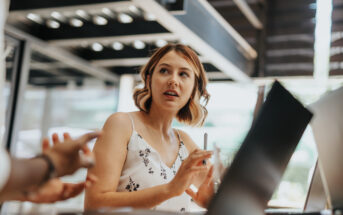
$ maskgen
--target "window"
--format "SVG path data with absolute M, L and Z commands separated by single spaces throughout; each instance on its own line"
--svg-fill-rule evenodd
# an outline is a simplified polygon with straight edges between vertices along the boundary
M 209 113 L 204 127 L 200 128 L 196 128 L 186 127 L 176 122 L 174 125 L 186 131 L 200 148 L 203 148 L 203 136 L 206 131 L 208 134 L 208 149 L 212 149 L 214 143 L 221 148 L 221 158 L 226 166 L 229 165 L 244 139 L 247 132 L 250 128 L 252 122 L 255 105 L 257 97 L 257 89 L 255 85 L 251 85 L 234 83 L 215 83 L 209 83 L 208 90 L 211 95 L 210 101 L 207 107 Z M 308 126 L 293 155 L 290 161 L 280 184 L 269 203 L 269 206 L 302 208 L 307 194 L 311 172 L 317 159 L 317 153 L 314 140 L 310 126 Z M 314 81 L 310 79 L 291 79 L 280 82 L 300 101 L 305 105 L 307 105 L 317 100 L 325 90 L 318 87 Z M 343 86 L 343 80 L 333 80 L 330 80 L 328 91 Z M 268 85 L 266 91 L 266 95 L 268 90 Z

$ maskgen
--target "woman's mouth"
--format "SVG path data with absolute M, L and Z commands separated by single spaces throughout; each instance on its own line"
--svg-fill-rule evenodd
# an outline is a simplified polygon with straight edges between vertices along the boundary
M 177 94 L 173 92 L 165 92 L 164 94 L 169 96 L 173 96 L 177 97 Z
M 168 91 L 164 92 L 164 95 L 174 97 L 178 97 L 178 95 L 176 91 L 172 90 L 166 90 Z

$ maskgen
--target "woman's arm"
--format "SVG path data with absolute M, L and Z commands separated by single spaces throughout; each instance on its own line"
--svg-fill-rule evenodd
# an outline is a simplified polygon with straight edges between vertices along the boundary
M 96 143 L 93 150 L 97 159 L 97 165 L 88 172 L 98 177 L 98 182 L 90 188 L 86 189 L 85 204 L 85 209 L 96 209 L 102 207 L 117 207 L 128 206 L 140 208 L 151 208 L 174 196 L 181 195 L 189 186 L 192 182 L 194 174 L 200 171 L 205 171 L 203 166 L 198 167 L 193 164 L 211 156 L 211 153 L 200 151 L 193 153 L 189 158 L 184 161 L 175 177 L 170 183 L 132 192 L 116 192 L 123 166 L 125 162 L 127 153 L 127 145 L 132 132 L 131 122 L 127 114 L 120 113 L 116 113 L 109 118 L 105 124 L 103 129 L 103 133 Z

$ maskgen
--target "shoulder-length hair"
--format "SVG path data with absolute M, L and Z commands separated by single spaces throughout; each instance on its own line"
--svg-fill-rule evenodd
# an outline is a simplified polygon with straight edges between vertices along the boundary
M 208 113 L 206 106 L 210 97 L 209 93 L 207 91 L 206 87 L 208 82 L 206 74 L 204 69 L 196 53 L 192 49 L 187 46 L 180 44 L 168 44 L 163 47 L 158 49 L 157 49 L 148 62 L 145 66 L 143 66 L 140 72 L 144 87 L 140 89 L 135 89 L 133 96 L 136 106 L 142 111 L 149 113 L 152 101 L 151 86 L 151 78 L 148 79 L 149 75 L 151 77 L 154 70 L 161 58 L 171 51 L 175 51 L 179 55 L 183 57 L 193 68 L 195 72 L 195 79 L 194 88 L 190 98 L 186 105 L 179 110 L 176 117 L 178 121 L 192 126 L 199 126 L 203 125 Z M 203 104 L 202 106 L 201 99 Z

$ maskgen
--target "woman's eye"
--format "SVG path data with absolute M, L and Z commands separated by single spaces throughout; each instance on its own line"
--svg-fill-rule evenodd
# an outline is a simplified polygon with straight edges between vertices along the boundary
M 168 72 L 167 69 L 162 68 L 161 70 L 160 68 L 160 73 L 163 74 Z
M 181 71 L 180 76 L 185 77 L 189 77 L 188 73 L 184 72 L 182 72 Z

